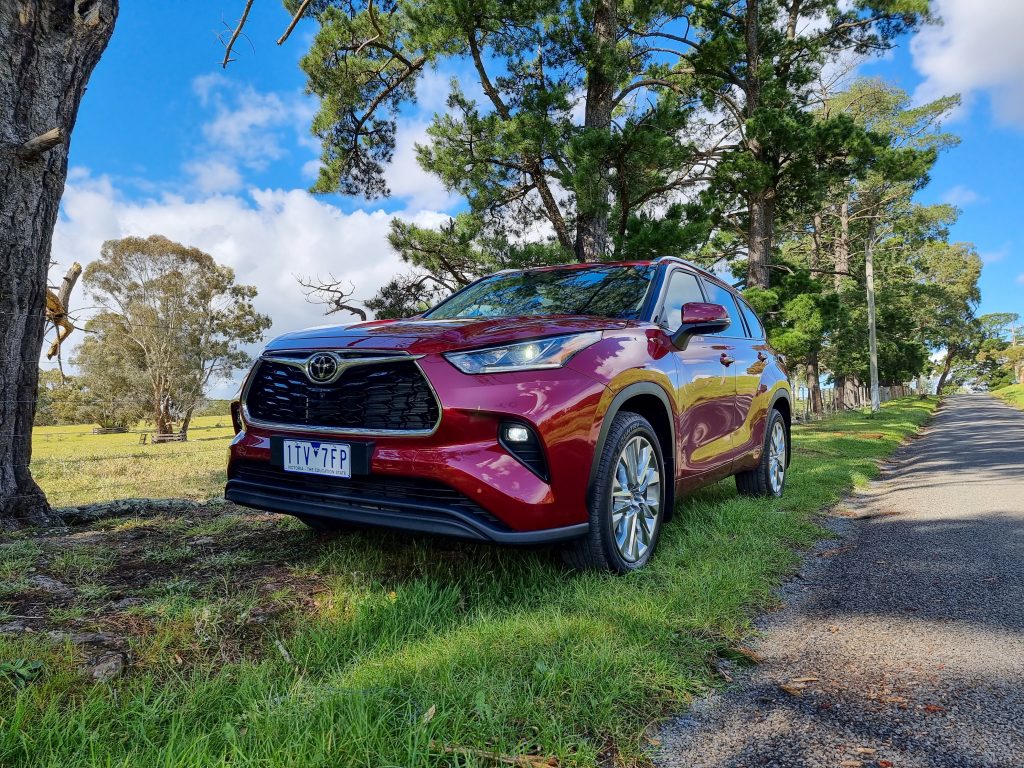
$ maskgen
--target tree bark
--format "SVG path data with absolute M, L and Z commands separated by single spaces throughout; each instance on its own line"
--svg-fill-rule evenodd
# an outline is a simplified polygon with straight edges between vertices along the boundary
M 850 261 L 849 202 L 845 201 L 840 205 L 840 234 L 835 247 L 835 262 L 834 289 L 839 292 L 843 284 L 843 280 L 849 277 Z
M 942 371 L 938 380 L 936 394 L 941 395 L 944 387 L 951 371 L 953 362 L 955 358 L 955 351 L 952 349 L 947 349 L 947 352 Z
M 770 284 L 769 268 L 774 241 L 774 232 L 777 196 L 775 187 L 770 185 L 747 195 L 748 217 L 747 248 L 748 261 L 746 287 L 768 288 Z M 759 0 L 747 0 L 744 15 L 744 26 L 746 49 L 746 70 L 744 116 L 749 119 L 761 107 L 762 97 L 759 13 Z M 754 136 L 747 140 L 748 148 L 755 161 L 759 163 L 765 162 L 763 149 L 760 141 Z
M 610 138 L 614 104 L 615 82 L 612 59 L 618 36 L 617 17 L 617 0 L 596 0 L 594 12 L 593 32 L 584 116 L 584 127 L 587 132 L 598 132 Z M 606 256 L 608 248 L 610 177 L 610 164 L 607 155 L 607 141 L 591 143 L 592 151 L 598 154 L 598 166 L 592 189 L 581 200 L 578 194 L 577 209 L 575 254 L 578 261 L 600 261 Z
M 820 384 L 820 373 L 818 356 L 817 352 L 813 352 L 808 355 L 807 364 L 807 379 L 808 397 L 812 412 L 816 415 L 820 415 L 824 412 Z
M 41 348 L 46 327 L 45 300 L 52 234 L 67 173 L 68 141 L 87 82 L 110 37 L 117 14 L 118 0 L 5 0 L 0 3 L 0 503 L 0 525 L 49 522 L 52 518 L 48 502 L 30 475 L 31 439 Z
M 770 283 L 769 266 L 771 262 L 771 255 L 774 244 L 774 231 L 776 200 L 774 190 L 769 190 L 748 198 L 749 215 L 747 287 L 769 288 Z

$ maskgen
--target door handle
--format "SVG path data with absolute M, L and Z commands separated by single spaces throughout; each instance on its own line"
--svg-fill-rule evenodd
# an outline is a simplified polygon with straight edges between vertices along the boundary
M 757 355 L 757 359 L 762 362 L 763 362 L 767 361 L 768 357 L 763 351 L 759 351 Z
M 735 362 L 734 358 L 723 352 L 720 356 L 720 361 L 723 365 L 728 366 Z

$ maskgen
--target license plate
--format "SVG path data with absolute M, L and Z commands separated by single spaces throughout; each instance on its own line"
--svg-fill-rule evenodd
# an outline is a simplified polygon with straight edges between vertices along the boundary
M 285 471 L 346 478 L 350 478 L 352 473 L 351 462 L 351 450 L 348 444 L 329 443 L 310 441 L 284 440 L 283 445 L 283 467 Z

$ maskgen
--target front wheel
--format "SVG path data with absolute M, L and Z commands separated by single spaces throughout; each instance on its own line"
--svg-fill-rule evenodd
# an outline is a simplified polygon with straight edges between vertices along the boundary
M 759 464 L 754 469 L 738 473 L 735 475 L 737 490 L 741 495 L 757 497 L 782 497 L 786 478 L 789 434 L 783 416 L 779 411 L 772 409 L 769 413 L 767 420 L 764 443 Z
M 590 525 L 589 533 L 564 552 L 566 561 L 577 570 L 603 570 L 621 574 L 640 568 L 648 562 L 656 547 L 665 513 L 668 485 L 673 479 L 665 476 L 665 465 L 659 441 L 649 422 L 638 414 L 621 412 L 615 416 L 601 454 L 588 502 Z

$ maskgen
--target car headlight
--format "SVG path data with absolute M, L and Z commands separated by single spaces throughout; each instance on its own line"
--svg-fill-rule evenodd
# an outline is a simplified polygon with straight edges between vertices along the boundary
M 600 331 L 551 337 L 464 352 L 447 353 L 443 356 L 463 372 L 473 374 L 560 368 L 565 365 L 576 353 L 597 342 L 603 337 Z

